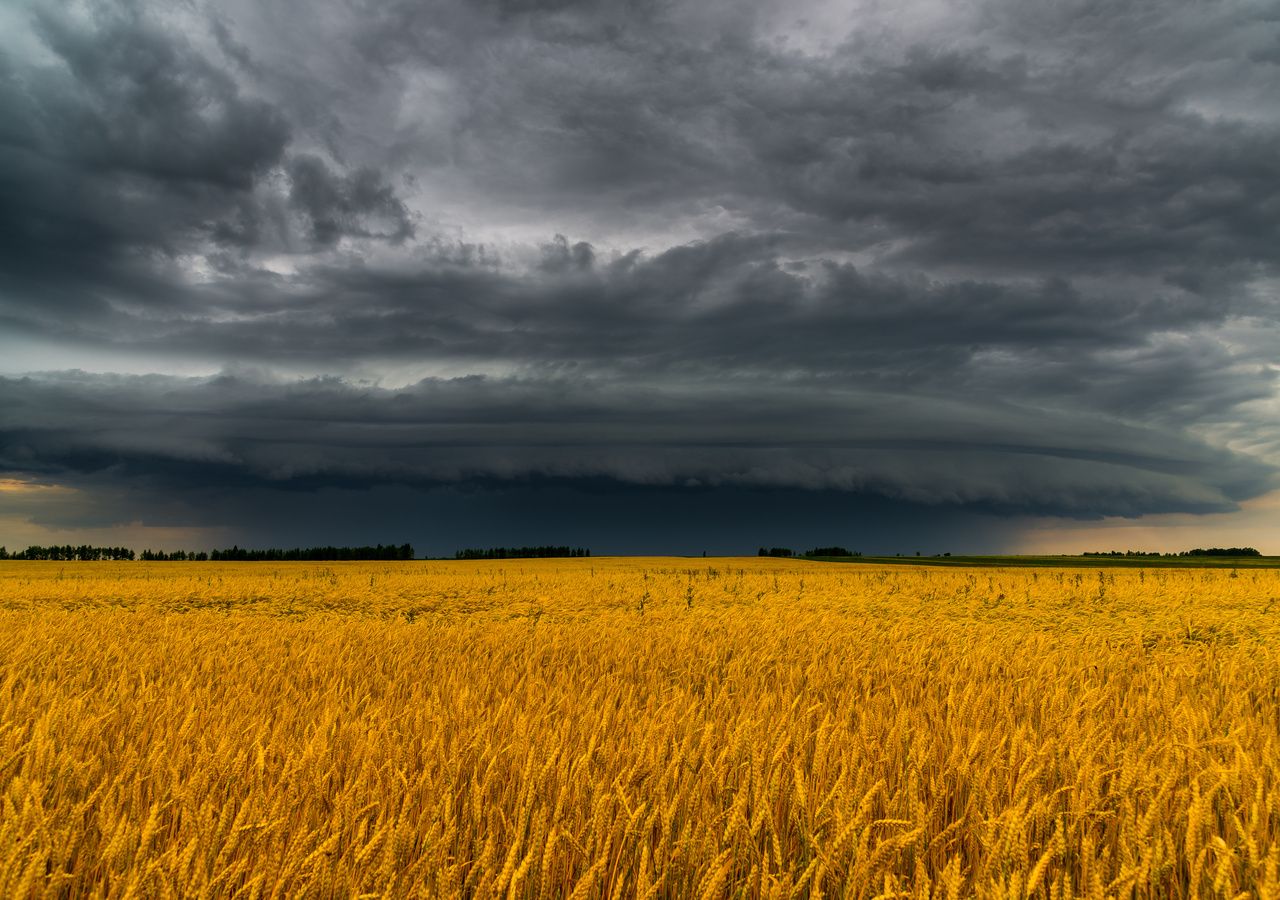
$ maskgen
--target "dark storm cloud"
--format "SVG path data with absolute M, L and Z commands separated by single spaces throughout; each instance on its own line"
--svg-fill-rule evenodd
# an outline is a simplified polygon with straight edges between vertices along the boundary
M 276 383 L 231 374 L 207 379 L 64 375 L 0 380 L 0 470 L 43 468 L 49 476 L 116 470 L 124 474 L 169 473 L 182 484 L 416 484 L 437 485 L 472 481 L 599 480 L 653 486 L 801 488 L 869 493 L 917 503 L 967 503 L 1014 511 L 1063 511 L 1079 515 L 1225 509 L 1269 485 L 1269 470 L 1251 459 L 1207 446 L 1166 429 L 1138 428 L 1096 416 L 1049 413 L 1011 403 L 974 402 L 921 394 L 834 390 L 819 384 L 786 384 L 760 377 L 713 385 L 687 379 L 669 385 L 559 379 L 434 378 L 397 391 L 356 385 L 332 378 Z
M 0 211 L 0 314 L 35 325 L 86 318 L 106 333 L 129 323 L 97 320 L 120 306 L 143 312 L 155 306 L 198 316 L 199 298 L 186 295 L 178 260 L 229 243 L 287 250 L 297 242 L 330 243 L 343 233 L 401 241 L 413 233 L 408 212 L 378 172 L 366 166 L 347 174 L 335 172 L 312 153 L 288 153 L 293 130 L 281 109 L 246 92 L 227 71 L 177 29 L 158 24 L 153 11 L 138 3 L 91 4 L 85 18 L 37 6 L 28 10 L 29 38 L 37 60 L 21 66 L 9 54 L 0 72 L 0 184 L 6 201 Z
M 54 60 L 21 66 L 7 59 L 0 84 L 0 128 L 4 128 L 0 170 L 6 200 L 1 215 L 3 272 L 10 285 L 5 304 L 23 309 L 25 291 L 47 289 L 72 304 L 93 280 L 140 267 L 133 255 L 177 252 L 182 237 L 199 228 L 208 210 L 220 209 L 251 188 L 256 178 L 280 160 L 289 135 L 285 119 L 267 104 L 244 97 L 231 79 L 176 36 L 148 25 L 135 9 L 98 10 L 90 22 L 72 22 L 45 8 L 31 10 L 32 34 Z
M 242 96 L 230 76 L 211 64 L 176 35 L 153 28 L 137 10 L 126 6 L 118 13 L 100 9 L 86 28 L 46 9 L 33 11 L 35 32 L 62 64 L 56 69 L 39 69 L 10 83 L 10 87 L 27 88 L 12 119 L 18 140 L 48 156 L 75 162 L 92 172 L 130 174 L 166 182 L 207 184 L 236 190 L 250 187 L 254 178 L 279 159 L 288 135 L 282 116 L 266 104 Z
M 291 159 L 288 169 L 291 182 L 290 199 L 296 208 L 304 214 L 309 224 L 312 239 L 319 245 L 331 245 L 344 235 L 363 237 L 383 237 L 399 243 L 412 236 L 414 231 L 406 206 L 381 179 L 379 173 L 365 167 L 344 178 L 336 176 L 319 157 L 304 154 Z
M 174 347 L 191 353 L 340 364 L 363 359 L 414 359 L 427 352 L 434 359 L 635 369 L 792 370 L 816 374 L 857 374 L 893 382 L 953 378 L 960 369 L 982 363 L 986 351 L 1022 352 L 1060 361 L 1146 343 L 1152 334 L 1221 324 L 1229 310 L 1175 284 L 1165 283 L 1137 292 L 1128 286 L 1079 288 L 1059 277 L 1002 281 L 942 280 L 870 270 L 822 259 L 786 259 L 788 236 L 726 235 L 648 255 L 633 253 L 603 259 L 590 244 L 559 239 L 545 246 L 536 270 L 515 275 L 460 255 L 458 261 L 437 257 L 406 271 L 351 264 L 345 259 L 308 266 L 286 281 L 267 272 L 231 267 L 228 277 L 186 288 L 199 307 L 177 320 L 159 320 L 148 310 L 113 310 L 114 342 L 143 351 Z M 51 333 L 75 335 L 82 322 L 54 322 Z
M 864 241 L 900 238 L 910 242 L 909 260 L 957 266 L 1086 271 L 1102 266 L 1127 271 L 1277 258 L 1275 192 L 1280 176 L 1271 66 L 1247 55 L 1269 49 L 1278 27 L 1244 4 L 1128 3 L 1108 4 L 983 4 L 969 34 L 905 34 L 899 51 L 859 32 L 856 13 L 846 23 L 854 35 L 827 54 L 808 54 L 759 41 L 760 4 L 718 9 L 701 16 L 683 5 L 546 4 L 517 19 L 477 24 L 474 15 L 456 14 L 477 51 L 461 59 L 442 46 L 439 9 L 394 3 L 366 45 L 374 59 L 414 60 L 458 73 L 461 123 L 453 135 L 453 153 L 473 176 L 530 205 L 628 205 L 621 218 L 723 206 L 759 227 L 808 226 L 821 242 L 837 223 L 878 227 L 854 234 Z M 400 137 L 429 147 L 433 136 L 408 130 Z M 1216 109 L 1221 95 L 1254 109 Z
M 542 479 L 697 489 L 842 491 L 915 503 L 1085 515 L 1222 510 L 1273 487 L 1280 441 L 1272 424 L 1280 317 L 1279 20 L 1245 2 L 988 2 L 963 6 L 682 2 L 196 3 L 171 7 L 121 0 L 59 10 L 20 6 L 0 52 L 0 348 L 22 341 L 125 361 L 130 371 L 162 371 L 175 356 L 211 371 L 265 371 L 193 380 L 69 374 L 0 380 L 0 469 L 125 479 L 162 471 L 180 485 L 454 485 Z M 408 370 L 408 388 L 376 386 Z M 472 376 L 417 380 L 431 370 Z

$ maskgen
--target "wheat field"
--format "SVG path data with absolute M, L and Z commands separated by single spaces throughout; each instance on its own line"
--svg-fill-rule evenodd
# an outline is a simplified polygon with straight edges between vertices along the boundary
M 589 559 L 523 561 L 290 564 L 0 563 L 0 897 L 557 897 L 590 898 L 849 897 L 1280 897 L 1280 571 L 1257 569 L 959 569 L 848 565 L 765 559 Z

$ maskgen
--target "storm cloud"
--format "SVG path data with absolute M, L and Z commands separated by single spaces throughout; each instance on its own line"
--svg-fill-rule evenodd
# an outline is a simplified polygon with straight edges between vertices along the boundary
M 185 523 L 234 527 L 265 492 L 501 491 L 615 491 L 619 497 L 695 494 L 709 508 L 750 491 L 812 494 L 827 510 L 876 503 L 989 517 L 1222 512 L 1278 487 L 1277 375 L 1280 353 L 1280 14 L 1253 2 L 979 2 L 970 4 L 601 2 L 114 3 L 16 4 L 0 16 L 0 473 L 135 494 L 134 517 L 173 516 L 171 498 L 220 485 L 246 499 Z

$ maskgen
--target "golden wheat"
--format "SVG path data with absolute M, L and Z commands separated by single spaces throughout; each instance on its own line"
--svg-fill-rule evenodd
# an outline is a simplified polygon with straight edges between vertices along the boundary
M 943 569 L 757 560 L 572 560 L 326 564 L 0 563 L 0 897 L 915 897 L 1280 897 L 1280 572 L 1262 569 Z

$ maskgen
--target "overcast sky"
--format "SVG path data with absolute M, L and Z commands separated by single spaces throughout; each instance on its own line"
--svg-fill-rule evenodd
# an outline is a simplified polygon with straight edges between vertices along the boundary
M 574 542 L 601 552 L 751 552 L 759 544 L 845 543 L 872 552 L 1124 549 L 1246 543 L 1280 554 L 1280 6 L 1273 0 L 851 0 L 632 0 L 251 0 L 55 3 L 0 4 L 0 544 L 90 540 L 139 546 L 405 542 L 434 555 L 471 545 Z

